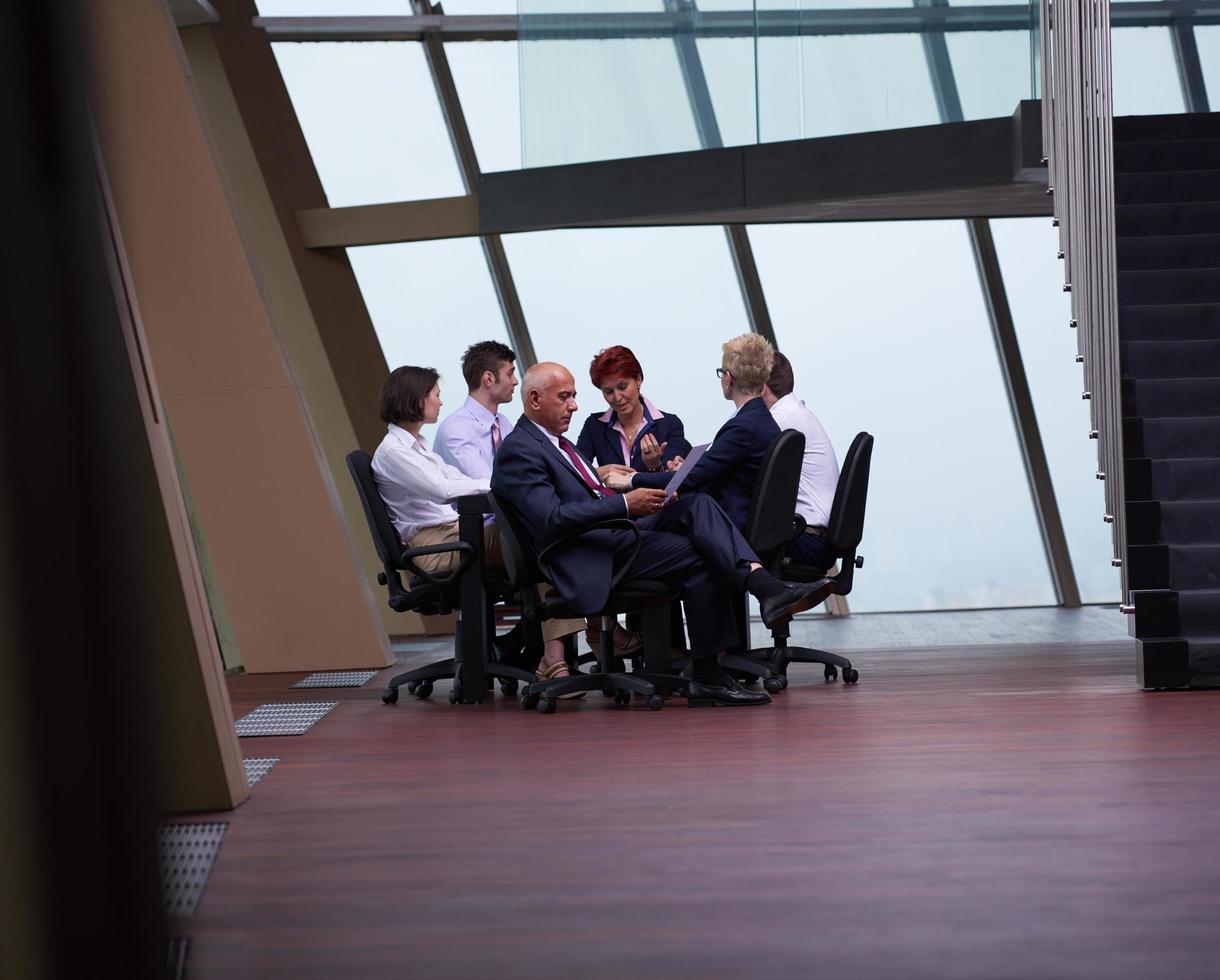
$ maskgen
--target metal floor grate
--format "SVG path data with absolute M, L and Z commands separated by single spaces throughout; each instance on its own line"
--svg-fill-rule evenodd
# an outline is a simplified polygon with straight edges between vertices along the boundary
M 243 759 L 248 784 L 251 788 L 260 781 L 280 760 L 276 758 L 251 758 Z
M 337 701 L 271 704 L 263 705 L 238 720 L 235 726 L 237 735 L 244 737 L 286 735 L 301 735 L 307 731 L 338 704 Z
M 166 914 L 181 916 L 193 914 L 206 882 L 227 826 L 224 822 L 165 824 L 158 829 L 158 849 Z
M 313 673 L 291 685 L 291 689 L 314 688 L 357 688 L 362 686 L 375 676 L 378 671 L 372 670 L 362 671 L 334 671 Z

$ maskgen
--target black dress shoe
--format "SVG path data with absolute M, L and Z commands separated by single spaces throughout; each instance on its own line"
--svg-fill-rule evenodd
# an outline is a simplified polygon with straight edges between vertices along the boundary
M 760 604 L 760 611 L 765 626 L 769 629 L 788 621 L 793 615 L 817 605 L 824 601 L 833 592 L 834 584 L 833 579 L 824 579 L 814 583 L 793 586 L 776 595 L 764 600 Z
M 771 702 L 770 696 L 763 692 L 748 691 L 737 681 L 726 675 L 723 684 L 714 685 L 702 683 L 692 679 L 688 684 L 688 706 L 694 707 L 713 706 L 743 706 L 767 704 Z

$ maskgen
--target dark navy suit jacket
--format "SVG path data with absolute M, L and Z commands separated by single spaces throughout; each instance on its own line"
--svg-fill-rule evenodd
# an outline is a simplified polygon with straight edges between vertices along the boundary
M 710 446 L 685 479 L 679 493 L 705 492 L 717 501 L 738 529 L 744 529 L 754 488 L 761 462 L 780 430 L 762 398 L 758 397 L 744 403 L 738 412 L 721 427 Z M 633 478 L 633 486 L 664 488 L 672 477 L 671 473 L 662 471 L 654 473 L 637 473 Z
M 490 488 L 504 497 L 521 519 L 531 538 L 528 543 L 537 553 L 560 537 L 602 520 L 629 517 L 625 500 L 622 495 L 602 496 L 591 490 L 577 474 L 565 455 L 555 447 L 537 426 L 523 415 L 511 433 L 505 438 L 495 458 Z M 550 562 L 551 583 L 565 600 L 590 613 L 601 609 L 607 600 L 613 569 L 615 531 L 588 531 L 571 546 L 561 549 Z
M 685 456 L 690 450 L 690 444 L 685 437 L 683 422 L 675 415 L 655 412 L 654 406 L 645 401 L 646 412 L 645 423 L 638 432 L 628 460 L 623 459 L 622 443 L 619 431 L 613 428 L 615 416 L 612 410 L 591 414 L 586 420 L 576 444 L 585 459 L 595 459 L 599 466 L 616 463 L 629 465 L 638 470 L 645 469 L 639 442 L 644 434 L 651 433 L 659 444 L 668 443 L 662 458 L 662 465 L 678 455 Z M 656 413 L 659 417 L 648 418 Z

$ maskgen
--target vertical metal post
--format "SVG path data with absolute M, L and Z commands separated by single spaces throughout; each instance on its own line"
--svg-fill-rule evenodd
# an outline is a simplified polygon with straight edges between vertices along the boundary
M 665 10 L 678 17 L 683 16 L 685 30 L 675 30 L 674 38 L 679 64 L 702 148 L 716 148 L 724 145 L 697 45 L 694 31 L 698 12 L 694 0 L 665 0 Z M 763 288 L 746 229 L 743 225 L 725 225 L 724 230 L 752 331 L 765 337 L 776 347 L 776 340 Z
M 424 50 L 466 192 L 477 195 L 481 174 L 474 148 L 440 33 L 436 31 L 427 31 L 423 40 Z M 517 363 L 523 372 L 538 361 L 500 235 L 483 235 L 480 239 L 504 318 L 511 345 L 517 354 Z M 417 15 L 429 15 L 437 12 L 430 0 L 412 0 L 412 8 Z
M 981 290 L 984 297 L 1005 387 L 1057 601 L 1061 606 L 1078 607 L 1081 601 L 1059 508 L 1007 297 L 989 222 L 985 219 L 971 219 L 966 222 Z M 921 37 L 939 112 L 943 122 L 961 121 L 964 116 L 943 31 L 924 31 Z M 947 6 L 947 0 L 914 0 L 914 5 L 921 7 Z
M 1175 18 L 1170 30 L 1176 63 L 1185 106 L 1188 112 L 1210 112 L 1209 101 L 1202 69 L 1200 57 L 1192 23 L 1186 18 L 1191 15 L 1187 14 Z

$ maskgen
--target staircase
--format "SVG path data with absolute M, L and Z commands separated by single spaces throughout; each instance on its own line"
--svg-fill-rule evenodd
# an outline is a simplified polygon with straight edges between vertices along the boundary
M 1130 630 L 1141 640 L 1140 681 L 1145 688 L 1220 687 L 1220 113 L 1115 118 L 1114 122 L 1115 204 L 1127 530 L 1127 571 L 1135 611 Z

